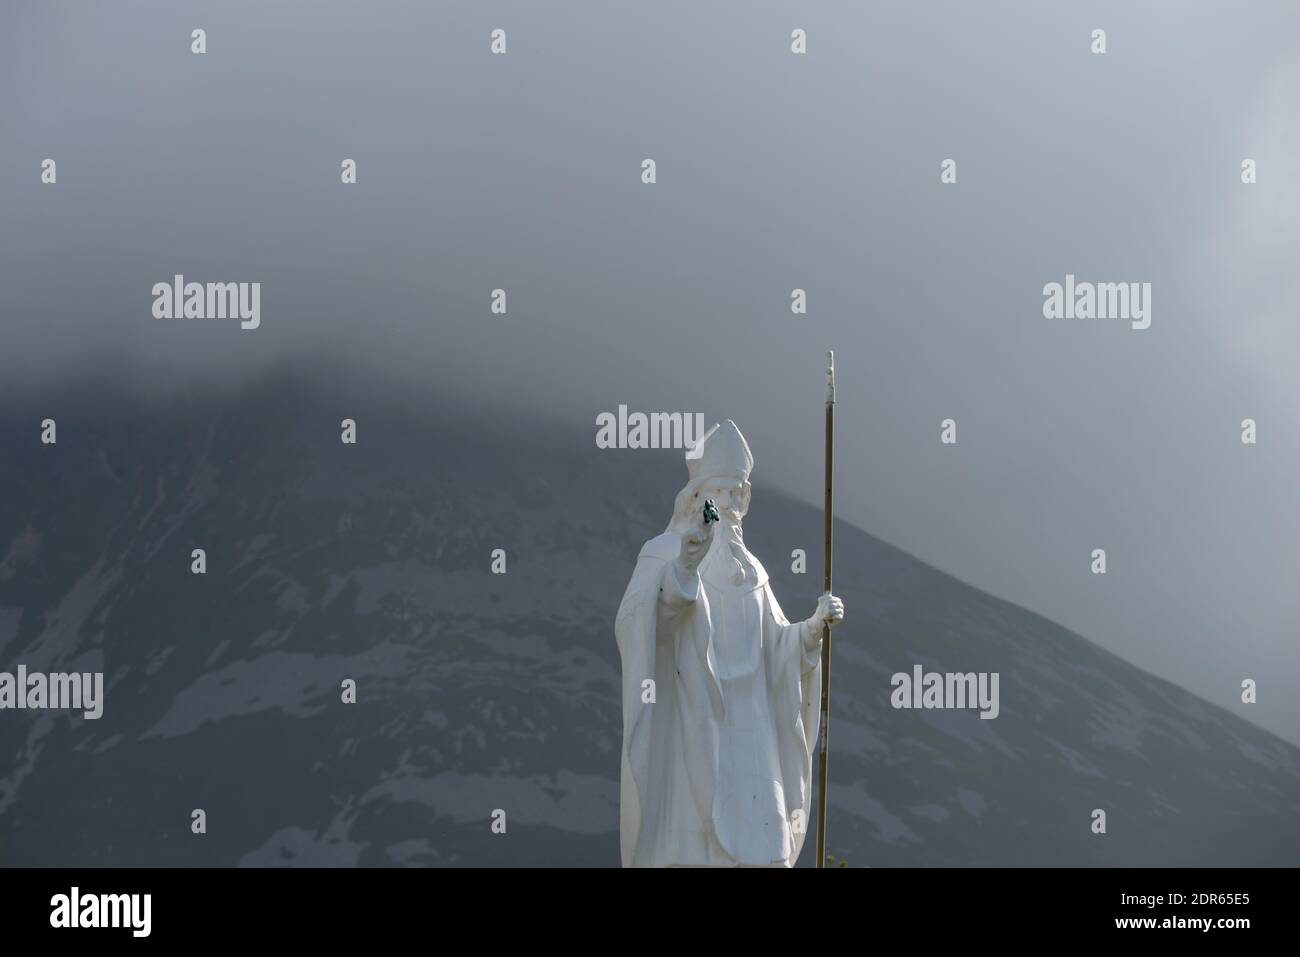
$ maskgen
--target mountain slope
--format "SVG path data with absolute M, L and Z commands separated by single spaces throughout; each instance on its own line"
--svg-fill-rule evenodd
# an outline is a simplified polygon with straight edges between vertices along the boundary
M 567 433 L 415 397 L 284 377 L 227 401 L 108 404 L 96 392 L 10 403 L 0 425 L 0 670 L 105 670 L 108 692 L 100 721 L 54 712 L 0 711 L 0 865 L 618 865 L 617 782 L 621 723 L 613 617 L 641 542 L 662 530 L 685 473 L 680 452 L 598 450 L 585 422 Z M 960 583 L 843 523 L 836 528 L 836 588 L 849 609 L 835 645 L 829 849 L 855 866 L 1295 864 L 1300 854 L 1300 751 L 1253 725 L 1134 667 L 1047 620 Z M 811 614 L 819 587 L 820 513 L 762 484 L 765 449 L 755 449 L 759 465 L 745 534 L 791 619 Z M 993 721 L 972 712 L 893 710 L 889 676 L 917 664 L 934 671 L 999 671 L 1001 715 Z M 58 445 L 40 446 L 37 422 L 58 419 Z M 357 419 L 358 445 L 339 442 L 339 421 Z M 792 548 L 812 556 L 807 575 L 790 572 Z M 190 574 L 192 548 L 207 550 L 208 574 Z M 508 574 L 489 574 L 492 549 L 506 549 Z M 207 811 L 208 834 L 190 834 L 191 809 Z M 1091 809 L 1107 810 L 1108 834 L 1091 834 Z M 340 681 L 356 679 L 358 703 L 341 704 Z M 494 809 L 506 811 L 506 834 L 490 830 Z

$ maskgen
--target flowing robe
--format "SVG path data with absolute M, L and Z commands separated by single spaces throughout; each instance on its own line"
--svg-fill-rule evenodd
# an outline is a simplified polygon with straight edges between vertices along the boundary
M 615 630 L 623 666 L 623 736 L 620 799 L 620 835 L 623 866 L 794 866 L 810 818 L 812 755 L 820 726 L 820 628 L 814 623 L 789 624 L 772 592 L 765 569 L 750 555 L 751 573 L 740 586 L 723 573 L 723 564 L 706 560 L 690 580 L 681 580 L 675 563 L 682 537 L 671 530 L 645 543 L 619 609 Z M 646 678 L 654 681 L 654 702 L 647 702 Z

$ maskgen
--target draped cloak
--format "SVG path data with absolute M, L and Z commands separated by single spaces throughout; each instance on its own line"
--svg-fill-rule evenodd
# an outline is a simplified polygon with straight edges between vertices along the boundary
M 617 614 L 615 633 L 622 661 L 623 729 L 620 799 L 620 841 L 623 866 L 794 866 L 810 819 L 812 756 L 819 730 L 821 679 L 819 626 L 789 623 L 772 592 L 765 569 L 750 556 L 757 578 L 739 586 L 712 574 L 705 565 L 688 581 L 681 581 L 675 564 L 682 536 L 670 530 L 645 543 Z M 737 753 L 753 767 L 772 767 L 765 804 L 784 813 L 757 814 L 754 825 L 735 812 L 740 801 L 749 802 L 750 778 L 733 782 Z M 766 717 L 746 699 L 728 702 L 726 689 L 753 688 L 752 701 L 766 702 Z M 804 627 L 817 628 L 811 647 L 804 641 Z M 654 679 L 654 701 L 649 703 L 645 679 Z M 755 727 L 738 730 L 736 715 L 747 724 L 753 716 Z M 765 764 L 738 745 L 768 756 Z M 753 656 L 753 674 L 746 674 L 745 656 Z

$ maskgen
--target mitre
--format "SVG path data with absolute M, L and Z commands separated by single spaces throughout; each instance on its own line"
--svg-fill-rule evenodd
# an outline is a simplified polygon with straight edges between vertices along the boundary
M 720 478 L 734 478 L 746 482 L 753 465 L 753 456 L 745 439 L 733 421 L 729 419 L 714 425 L 685 453 L 690 480 Z

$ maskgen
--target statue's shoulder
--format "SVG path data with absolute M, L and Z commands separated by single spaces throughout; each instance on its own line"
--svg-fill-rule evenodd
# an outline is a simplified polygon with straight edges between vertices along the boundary
M 638 557 L 643 558 L 647 557 L 667 561 L 675 559 L 680 551 L 680 535 L 675 532 L 667 531 L 649 540 L 643 545 Z

